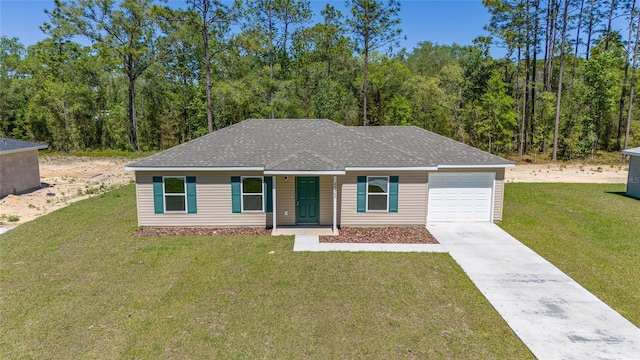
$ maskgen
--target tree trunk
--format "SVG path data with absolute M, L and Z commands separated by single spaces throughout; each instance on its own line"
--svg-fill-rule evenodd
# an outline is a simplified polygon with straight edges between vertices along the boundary
M 569 0 L 564 0 L 565 2 L 564 6 L 562 31 L 561 36 L 560 62 L 559 69 L 557 92 L 557 96 L 556 111 L 554 129 L 553 148 L 552 161 L 557 161 L 558 139 L 559 135 L 560 113 L 560 109 L 562 90 L 562 85 L 564 62 L 566 33 L 569 2 Z
M 547 23 L 548 21 L 548 34 L 546 55 L 545 80 L 545 91 L 552 91 L 553 68 L 554 56 L 556 41 L 556 23 L 560 1 L 562 0 L 553 0 L 549 5 Z
M 572 84 L 575 77 L 575 73 L 577 62 L 578 54 L 580 39 L 580 35 L 582 19 L 583 12 L 584 6 L 584 0 L 581 0 L 579 13 L 578 14 L 577 25 L 575 45 L 573 62 L 571 74 L 571 82 Z
M 605 37 L 605 42 L 604 51 L 608 50 L 610 38 L 612 27 L 613 16 L 615 8 L 615 0 L 611 0 L 611 2 L 608 17 L 608 21 L 606 31 L 604 35 Z
M 138 130 L 138 126 L 136 114 L 135 99 L 135 85 L 136 77 L 129 74 L 128 79 L 129 82 L 128 87 L 129 116 L 130 124 L 129 136 L 131 145 L 139 152 L 141 151 L 140 147 L 140 143 Z
M 521 50 L 518 46 L 517 53 L 516 76 L 516 86 L 514 90 L 515 93 L 516 111 L 517 116 L 520 116 L 519 126 L 518 133 L 518 146 L 517 150 L 518 156 L 518 161 L 521 161 L 522 159 L 524 140 L 524 110 L 520 111 L 521 109 L 525 109 L 526 105 L 526 90 L 525 92 L 525 96 L 523 96 L 523 104 L 521 108 L 518 99 L 518 95 L 520 87 L 520 80 L 521 58 Z M 526 89 L 526 81 L 524 87 Z
M 535 15 L 534 22 L 533 45 L 533 54 L 532 63 L 531 67 L 532 71 L 531 81 L 532 83 L 530 95 L 530 101 L 531 107 L 529 119 L 529 138 L 532 146 L 535 136 L 535 109 L 537 74 L 537 67 L 538 41 L 540 13 L 539 12 L 539 0 L 534 0 Z
M 591 0 L 590 4 L 589 15 L 589 22 L 587 32 L 586 51 L 586 55 L 585 57 L 588 62 L 590 55 L 591 40 L 593 32 L 594 20 L 594 12 L 596 0 Z
M 544 91 L 550 91 L 547 88 L 547 77 L 548 65 L 549 58 L 553 56 L 549 50 L 549 45 L 551 37 L 550 33 L 550 29 L 552 25 L 551 17 L 552 5 L 548 3 L 547 10 L 547 19 L 545 27 L 545 43 L 543 65 L 543 78 L 544 88 L 543 86 Z
M 213 115 L 211 93 L 211 61 L 209 48 L 207 14 L 208 11 L 207 6 L 208 2 L 206 0 L 204 6 L 202 15 L 203 25 L 202 32 L 203 38 L 203 42 L 205 57 L 205 66 L 206 78 L 205 85 L 207 112 L 207 119 L 208 131 L 209 133 L 213 132 Z
M 364 44 L 363 48 L 364 52 L 363 77 L 363 126 L 367 126 L 367 103 L 368 81 L 368 72 L 369 50 L 369 35 L 368 30 L 365 30 L 364 39 Z
M 65 130 L 66 130 L 72 142 L 73 147 L 74 151 L 78 151 L 79 150 L 77 141 L 71 125 L 69 121 L 68 107 L 67 106 L 65 99 L 62 100 L 63 106 L 63 113 Z
M 636 64 L 638 53 L 638 47 L 640 40 L 640 12 L 637 19 L 638 23 L 636 25 L 637 30 L 634 44 L 632 65 L 630 85 L 629 92 L 629 99 L 626 123 L 626 128 L 625 132 L 624 145 L 623 149 L 627 149 L 631 126 L 633 104 L 636 78 Z M 622 156 L 622 162 L 626 161 L 625 160 L 625 155 Z M 631 38 L 628 40 L 631 41 Z
M 631 40 L 633 35 L 634 19 L 635 5 L 637 1 L 633 0 L 630 13 L 629 28 L 628 38 L 629 40 L 626 54 L 624 72 L 618 109 L 618 125 L 616 141 L 616 146 L 615 150 L 619 151 L 621 146 L 621 142 L 622 132 L 624 117 L 624 108 L 626 96 L 626 92 L 628 77 L 629 64 L 632 50 L 631 49 Z
M 209 46 L 207 13 L 208 15 L 208 1 L 203 1 L 204 6 L 202 12 L 202 17 L 203 25 L 202 29 L 203 43 L 205 59 L 205 68 L 206 78 L 205 85 L 207 113 L 207 118 L 208 132 L 211 133 L 213 132 L 213 111 L 212 107 L 211 84 L 211 56 Z
M 275 26 L 273 18 L 273 15 L 270 11 L 269 15 L 269 60 L 270 76 L 270 80 L 268 89 L 269 95 L 269 103 L 271 111 L 271 119 L 275 119 L 274 104 L 274 96 L 272 87 L 274 75 L 274 71 L 275 41 L 275 36 L 274 34 L 275 30 Z

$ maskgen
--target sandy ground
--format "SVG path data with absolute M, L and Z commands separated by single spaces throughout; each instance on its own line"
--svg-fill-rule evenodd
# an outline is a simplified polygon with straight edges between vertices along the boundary
M 40 159 L 40 169 L 43 188 L 28 194 L 18 196 L 10 195 L 0 200 L 0 234 L 8 228 L 24 223 L 74 202 L 93 196 L 133 181 L 133 174 L 124 170 L 124 165 L 132 161 L 128 159 L 120 158 L 98 159 L 67 156 L 63 157 L 45 157 Z M 506 170 L 506 182 L 555 182 L 578 183 L 626 183 L 628 165 L 594 165 L 575 163 L 556 163 L 532 164 L 522 163 Z
M 552 182 L 557 183 L 626 183 L 628 172 L 628 164 L 607 165 L 601 164 L 563 163 L 543 163 L 529 164 L 526 163 L 522 164 L 518 164 L 513 168 L 507 168 L 505 176 L 507 182 L 537 182 L 548 183 Z
M 121 158 L 100 159 L 76 157 L 40 157 L 40 174 L 43 187 L 33 192 L 17 196 L 9 195 L 0 200 L 0 226 L 14 226 L 26 222 L 72 203 L 129 183 L 133 181 L 133 174 L 124 170 L 124 166 L 133 160 Z

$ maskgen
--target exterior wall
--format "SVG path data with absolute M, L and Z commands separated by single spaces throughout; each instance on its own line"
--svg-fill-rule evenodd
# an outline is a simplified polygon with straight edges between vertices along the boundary
M 136 190 L 138 213 L 138 225 L 143 226 L 195 226 L 212 227 L 271 226 L 273 217 L 271 213 L 231 213 L 231 187 L 230 180 L 232 176 L 263 176 L 262 172 L 197 172 L 193 173 L 171 172 L 138 172 L 136 174 Z M 350 172 L 342 176 L 338 176 L 338 194 L 337 221 L 339 226 L 425 226 L 428 206 L 428 171 L 418 171 L 406 172 L 391 172 Z M 197 214 L 154 214 L 152 176 L 173 176 L 196 176 Z M 380 212 L 357 213 L 357 176 L 374 176 L 372 175 L 398 176 L 398 213 Z M 295 226 L 295 176 L 289 175 L 286 182 L 283 175 L 273 176 L 276 189 L 275 206 L 278 226 Z M 502 221 L 505 168 L 495 169 L 446 169 L 437 172 L 495 172 L 493 215 L 493 221 Z M 320 176 L 320 225 L 331 225 L 333 212 L 333 176 Z M 631 157 L 637 161 L 637 170 L 636 179 L 640 179 L 640 157 Z M 640 184 L 636 184 L 638 188 L 640 198 Z
M 284 176 L 280 175 L 274 176 L 276 187 L 276 217 L 277 225 L 282 226 L 295 226 L 295 182 L 295 176 L 287 176 L 288 180 L 284 182 Z M 322 191 L 320 191 L 320 196 L 323 196 Z M 286 211 L 288 215 L 284 215 Z
M 426 223 L 427 171 L 401 172 L 350 172 L 343 176 L 338 176 L 339 202 L 340 216 L 337 223 L 342 226 L 411 226 L 424 227 Z M 357 213 L 357 176 L 374 176 L 372 175 L 399 176 L 398 187 L 398 213 L 378 212 L 371 212 Z
M 40 188 L 40 178 L 38 158 L 38 150 L 30 150 L 26 151 L 0 155 L 0 198 L 10 194 L 19 194 Z
M 480 168 L 478 169 L 441 169 L 437 171 L 438 173 L 445 172 L 495 172 L 494 194 L 493 207 L 493 221 L 496 222 L 502 221 L 504 198 L 505 168 Z M 428 190 L 427 192 L 427 198 L 428 196 Z
M 319 191 L 320 201 L 319 212 L 320 210 L 320 225 L 333 225 L 333 176 L 320 176 L 320 187 Z M 340 213 L 339 208 L 340 200 L 338 197 L 337 220 L 339 225 Z M 340 177 L 338 175 L 338 180 Z
M 640 156 L 630 156 L 629 167 L 628 175 L 627 188 L 626 194 L 631 197 L 640 198 Z
M 278 226 L 296 226 L 296 207 L 295 203 L 296 199 L 295 187 L 296 181 L 296 176 L 288 175 L 288 180 L 284 182 L 284 176 L 277 174 L 274 178 L 276 182 L 276 197 L 277 195 L 276 205 L 277 217 L 276 221 Z M 319 193 L 320 201 L 319 208 L 320 220 L 320 225 L 333 225 L 333 176 L 324 176 L 319 176 Z M 339 207 L 337 218 L 339 219 Z
M 271 226 L 272 213 L 232 213 L 231 176 L 262 176 L 262 172 L 246 172 L 241 174 L 234 172 L 197 172 L 193 173 L 171 172 L 138 172 L 136 174 L 136 190 L 139 226 L 191 226 L 214 227 L 254 226 L 258 227 Z M 155 214 L 153 198 L 153 176 L 173 176 L 196 176 L 196 184 L 197 214 Z
M 500 169 L 496 169 L 496 174 L 494 192 L 494 206 L 493 221 L 498 222 L 502 221 L 504 205 L 504 195 L 505 173 L 505 169 L 504 168 Z

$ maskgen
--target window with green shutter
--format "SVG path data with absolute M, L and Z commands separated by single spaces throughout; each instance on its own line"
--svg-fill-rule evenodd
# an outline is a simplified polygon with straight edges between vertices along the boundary
M 357 212 L 398 212 L 398 176 L 357 176 Z
M 196 184 L 196 177 L 189 177 L 189 175 L 186 179 L 186 183 L 187 205 L 187 211 L 189 214 L 193 214 L 197 213 L 197 207 Z
M 192 214 L 197 212 L 196 177 L 176 176 L 153 176 L 153 183 L 154 205 L 154 213 L 158 214 L 169 213 L 188 213 Z
M 231 179 L 232 201 L 232 213 L 255 212 L 272 212 L 273 206 L 272 192 L 273 186 L 273 178 L 270 176 L 265 177 L 259 176 L 233 176 Z
M 164 195 L 163 187 L 164 185 L 162 176 L 154 176 L 152 180 L 153 180 L 153 186 L 154 208 L 154 214 L 160 214 L 164 213 L 164 199 L 163 201 Z
M 399 180 L 398 176 L 390 176 L 389 179 L 389 212 L 398 212 L 398 184 Z
M 264 189 L 265 195 L 264 193 L 265 203 L 265 212 L 273 212 L 273 192 L 272 194 L 273 186 L 273 177 L 269 176 L 265 176 L 264 179 L 264 185 L 265 183 Z
M 241 178 L 238 176 L 232 176 L 231 179 L 232 202 L 232 213 L 242 213 L 241 186 Z
M 357 212 L 366 212 L 366 192 L 367 180 L 366 176 L 358 176 L 357 179 Z

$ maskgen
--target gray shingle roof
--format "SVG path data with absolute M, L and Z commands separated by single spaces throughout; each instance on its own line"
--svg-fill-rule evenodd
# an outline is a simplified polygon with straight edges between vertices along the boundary
M 0 137 L 0 154 L 12 153 L 15 152 L 31 150 L 38 149 L 46 149 L 47 147 L 46 145 L 20 140 L 6 138 Z
M 425 130 L 415 127 L 349 127 L 324 119 L 249 119 L 127 165 L 137 170 L 143 168 L 179 168 L 260 167 L 272 171 L 344 171 L 346 167 L 428 167 L 442 165 L 488 165 L 503 166 L 513 164 L 510 161 Z
M 623 154 L 635 156 L 640 156 L 640 147 L 635 147 L 637 148 L 633 148 L 627 149 L 622 151 Z

